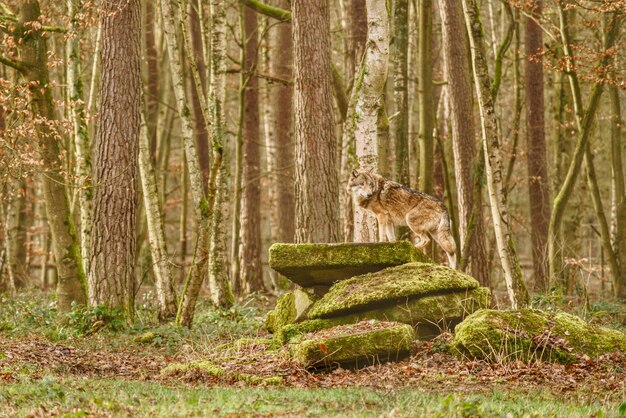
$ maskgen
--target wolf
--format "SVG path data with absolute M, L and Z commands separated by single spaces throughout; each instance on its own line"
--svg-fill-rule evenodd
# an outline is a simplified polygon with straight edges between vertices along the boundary
M 392 242 L 396 241 L 394 225 L 408 226 L 415 235 L 414 245 L 422 251 L 430 241 L 429 234 L 446 253 L 450 268 L 456 268 L 456 245 L 451 232 L 449 213 L 443 202 L 433 196 L 414 190 L 385 178 L 375 173 L 353 170 L 348 185 L 355 204 L 374 213 L 378 221 L 379 235 L 379 242 L 387 241 Z

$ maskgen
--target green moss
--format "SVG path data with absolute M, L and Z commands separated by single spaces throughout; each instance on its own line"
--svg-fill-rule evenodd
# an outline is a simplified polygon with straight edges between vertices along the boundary
M 465 274 L 441 265 L 427 263 L 415 262 L 352 278 L 335 284 L 325 296 L 315 304 L 309 313 L 309 318 L 328 318 L 368 310 L 386 303 L 395 303 L 404 301 L 408 298 L 417 298 L 430 295 L 447 293 L 455 291 L 462 291 L 479 287 L 479 283 L 473 278 Z
M 339 317 L 341 318 L 327 319 L 318 319 L 310 320 L 297 324 L 292 324 L 284 326 L 279 332 L 275 334 L 275 341 L 281 346 L 289 342 L 300 341 L 299 336 L 300 337 L 306 334 L 340 325 L 355 323 L 354 318 L 348 317 Z
M 282 327 L 295 322 L 296 316 L 296 312 L 293 292 L 288 292 L 280 297 L 277 302 L 275 309 L 269 313 L 266 319 L 266 327 L 270 332 L 279 333 Z
M 463 322 L 456 327 L 454 339 L 451 346 L 452 351 L 460 355 L 497 361 L 504 361 L 518 359 L 525 360 L 539 360 L 562 363 L 573 363 L 581 356 L 596 357 L 604 353 L 620 350 L 626 353 L 626 334 L 619 331 L 590 325 L 578 317 L 564 313 L 550 313 L 538 310 L 523 309 L 506 311 L 482 310 L 471 315 Z
M 270 249 L 269 263 L 272 268 L 294 282 L 304 287 L 310 287 L 316 285 L 329 285 L 333 283 L 353 276 L 376 271 L 388 267 L 416 261 L 429 262 L 430 260 L 420 252 L 408 241 L 399 241 L 394 243 L 378 243 L 356 244 L 351 243 L 331 244 L 274 244 Z
M 152 332 L 147 332 L 145 333 L 140 335 L 136 337 L 135 336 L 135 341 L 141 344 L 149 344 L 153 342 L 158 336 L 156 333 Z
M 372 322 L 366 331 L 359 331 L 354 332 L 353 328 L 357 327 L 361 324 L 341 326 L 332 329 L 332 335 L 328 337 L 320 336 L 315 333 L 306 335 L 305 340 L 290 347 L 293 359 L 305 367 L 326 367 L 338 364 L 358 367 L 377 363 L 383 361 L 396 360 L 410 352 L 414 335 L 413 328 L 406 324 Z
M 211 375 L 217 376 L 221 376 L 225 374 L 225 370 L 219 366 L 207 361 L 194 361 L 187 363 L 173 363 L 167 366 L 161 370 L 161 374 L 167 376 L 181 374 L 185 373 L 191 370 L 196 369 L 206 372 Z

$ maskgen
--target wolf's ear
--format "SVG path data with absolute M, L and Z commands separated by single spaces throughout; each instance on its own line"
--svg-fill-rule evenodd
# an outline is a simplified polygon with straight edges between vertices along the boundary
M 355 169 L 353 170 L 352 170 L 351 174 L 352 178 L 356 178 L 358 174 L 357 170 Z

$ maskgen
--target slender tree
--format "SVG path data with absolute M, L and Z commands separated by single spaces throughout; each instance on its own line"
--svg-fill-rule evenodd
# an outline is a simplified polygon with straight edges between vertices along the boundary
M 543 66 L 540 60 L 540 55 L 542 51 L 542 30 L 536 20 L 540 19 L 542 11 L 542 0 L 535 0 L 532 5 L 532 18 L 525 18 L 525 46 L 527 58 L 525 64 L 526 130 L 528 178 L 533 266 L 535 278 L 535 284 L 538 290 L 546 291 L 549 285 L 548 274 L 547 242 L 550 211 L 549 186 L 547 164 L 544 116 Z
M 475 87 L 480 115 L 482 142 L 485 155 L 485 169 L 489 197 L 498 253 L 503 271 L 510 302 L 514 309 L 527 305 L 529 301 L 529 296 L 524 283 L 520 266 L 511 232 L 506 196 L 503 190 L 503 168 L 493 96 L 491 92 L 492 84 L 488 71 L 485 50 L 485 46 L 478 8 L 475 0 L 462 0 L 463 7 L 470 44 Z
M 243 32 L 243 64 L 241 81 L 243 105 L 241 116 L 241 142 L 243 166 L 240 187 L 242 188 L 241 215 L 235 213 L 233 217 L 239 217 L 241 221 L 238 255 L 240 271 L 233 270 L 237 275 L 233 277 L 237 289 L 250 293 L 264 289 L 261 261 L 261 213 L 260 176 L 261 170 L 259 96 L 259 81 L 256 75 L 258 60 L 258 46 L 259 40 L 257 16 L 255 11 L 246 7 L 242 7 Z
M 393 23 L 394 33 L 394 41 L 393 45 L 394 55 L 394 93 L 396 116 L 392 123 L 392 127 L 394 135 L 395 161 L 395 179 L 402 184 L 408 185 L 410 183 L 409 174 L 409 151 L 408 134 L 409 126 L 408 79 L 409 15 L 409 4 L 408 0 L 396 0 L 394 3 L 394 19 Z
M 389 50 L 388 20 L 386 4 L 375 0 L 368 0 L 366 4 L 367 14 L 368 38 L 363 65 L 363 77 L 356 80 L 357 97 L 355 115 L 349 115 L 357 119 L 355 132 L 356 153 L 359 169 L 377 172 L 379 163 L 378 143 L 379 125 L 379 117 L 384 97 L 384 89 L 387 77 L 387 73 Z M 371 213 L 357 205 L 354 208 L 354 242 L 365 242 L 376 241 L 376 219 Z
M 308 0 L 292 0 L 294 60 L 294 94 L 295 116 L 296 166 L 296 242 L 336 242 L 339 238 L 338 207 L 338 187 L 336 145 L 332 105 L 331 43 L 330 36 L 330 10 L 328 0 L 323 0 L 312 2 Z
M 419 4 L 419 9 L 418 74 L 419 138 L 419 187 L 423 192 L 432 194 L 433 190 L 434 154 L 433 130 L 435 121 L 434 111 L 433 76 L 432 35 L 432 0 L 421 0 Z

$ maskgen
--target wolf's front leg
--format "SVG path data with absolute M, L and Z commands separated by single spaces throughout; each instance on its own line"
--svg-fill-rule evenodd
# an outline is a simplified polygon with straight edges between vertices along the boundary
M 386 241 L 385 230 L 385 224 L 380 220 L 382 219 L 378 219 L 378 242 L 384 242 Z
M 394 242 L 396 241 L 395 230 L 393 223 L 389 222 L 385 225 L 385 230 L 387 238 L 389 242 Z

